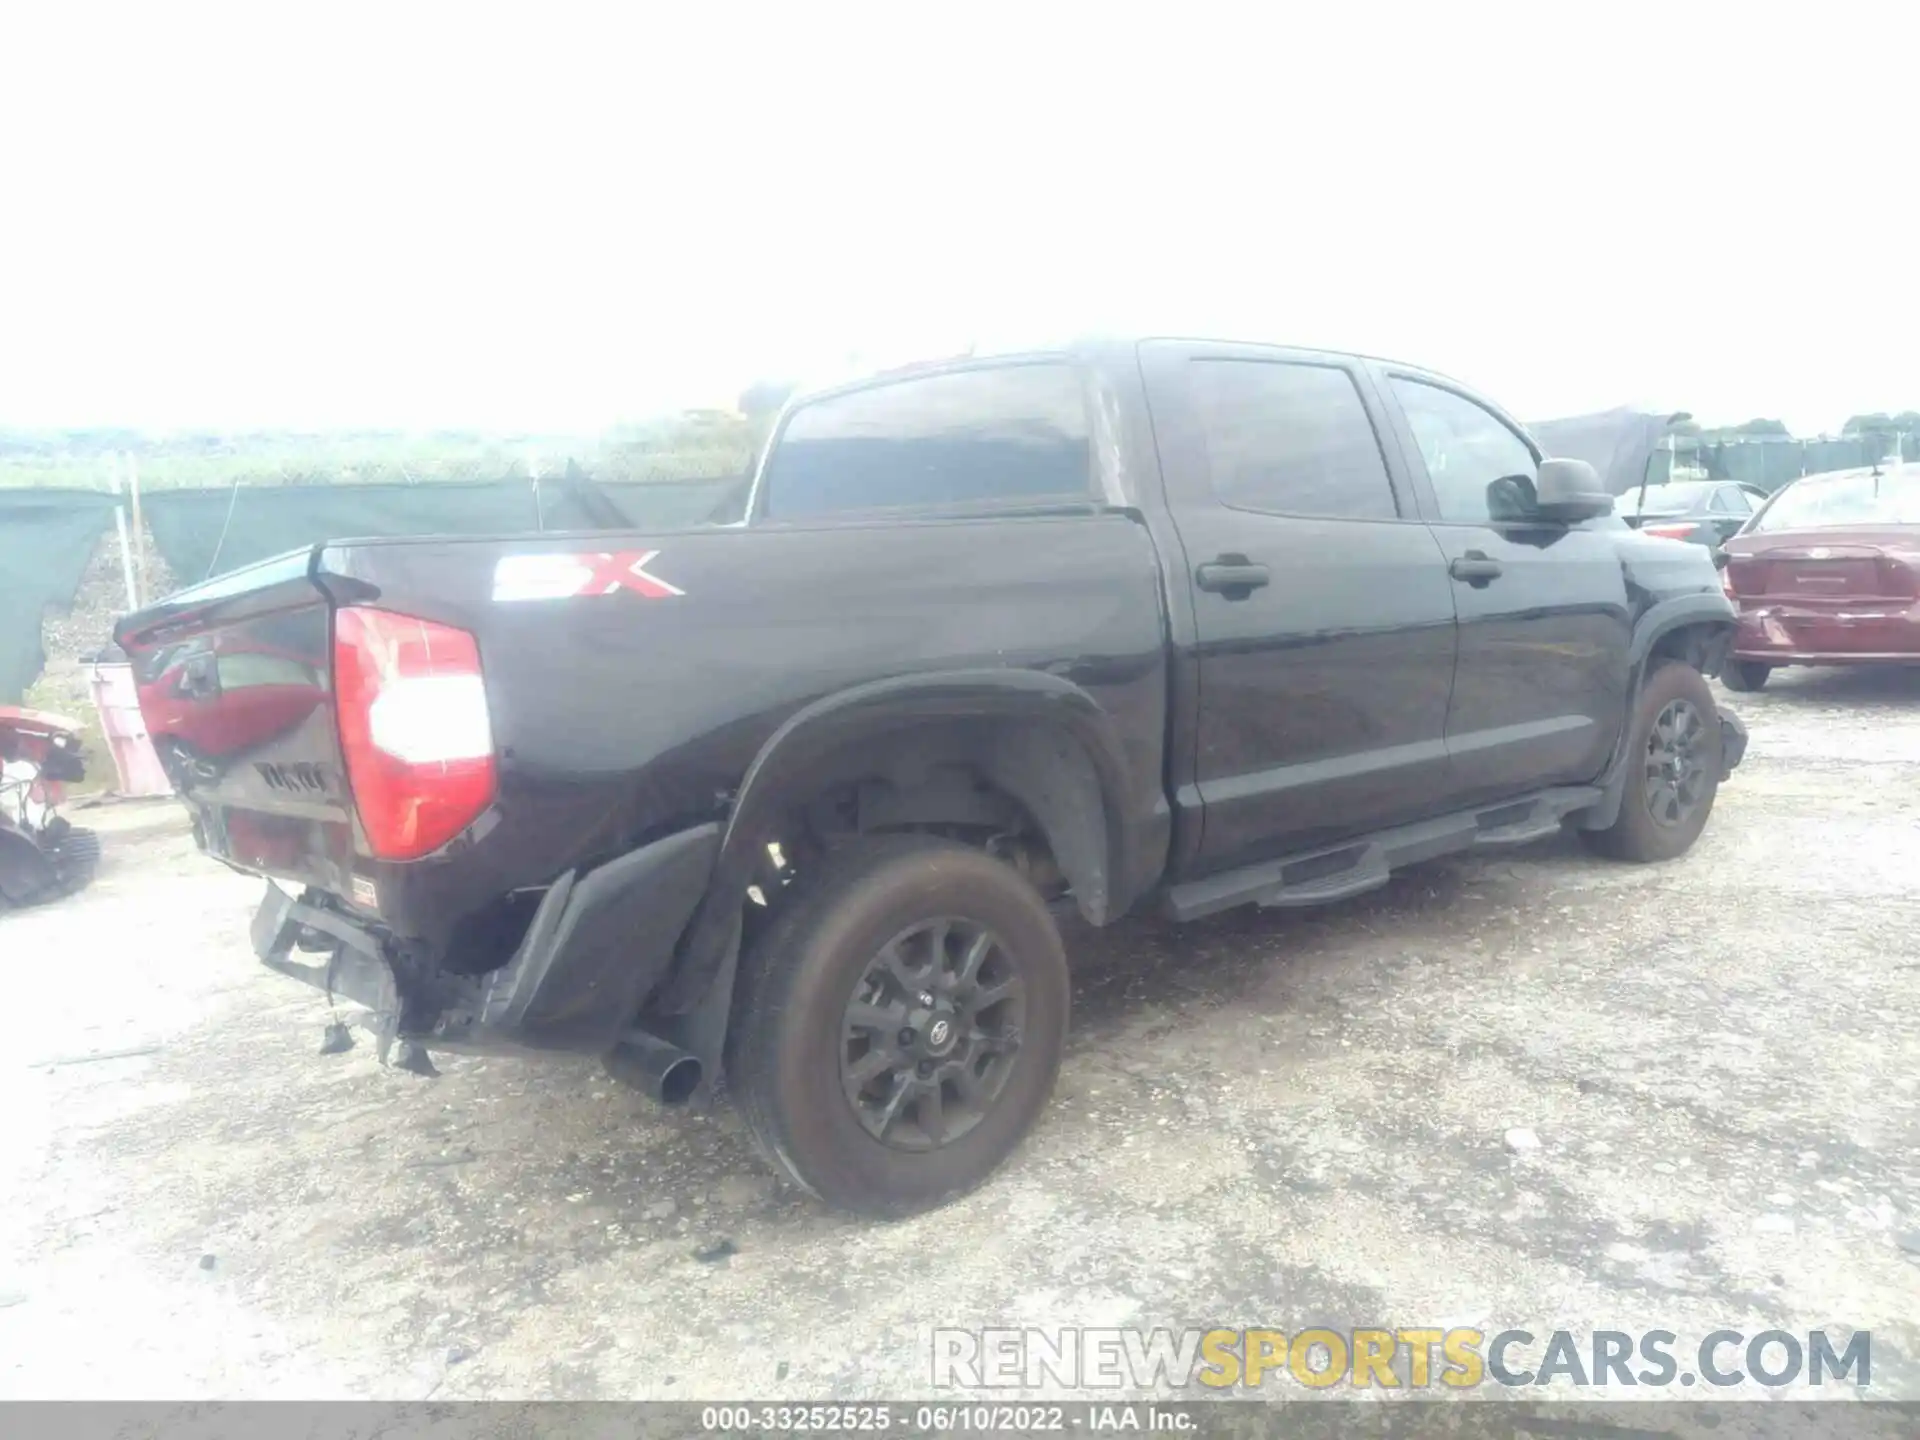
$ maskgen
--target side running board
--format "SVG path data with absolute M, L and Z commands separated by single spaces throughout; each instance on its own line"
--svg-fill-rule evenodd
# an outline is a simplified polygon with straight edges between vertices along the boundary
M 1476 848 L 1494 848 L 1532 843 L 1558 833 L 1567 815 L 1597 803 L 1603 792 L 1596 786 L 1554 788 L 1525 798 L 1402 826 L 1333 847 L 1267 862 L 1171 887 L 1163 904 L 1168 916 L 1181 922 L 1250 902 L 1266 907 L 1310 906 L 1343 899 L 1383 886 L 1394 871 L 1410 864 Z

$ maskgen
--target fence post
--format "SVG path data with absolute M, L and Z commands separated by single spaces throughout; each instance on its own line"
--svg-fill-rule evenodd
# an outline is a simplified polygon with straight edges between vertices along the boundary
M 144 529 L 142 521 L 140 482 L 136 457 L 129 452 L 127 456 L 129 483 L 131 497 L 132 527 L 134 546 L 134 570 L 137 604 L 143 604 L 146 579 L 144 549 Z
M 109 486 L 116 499 L 114 512 L 128 611 L 130 613 L 140 608 L 137 592 L 125 507 L 119 501 L 121 488 L 117 453 L 108 455 Z

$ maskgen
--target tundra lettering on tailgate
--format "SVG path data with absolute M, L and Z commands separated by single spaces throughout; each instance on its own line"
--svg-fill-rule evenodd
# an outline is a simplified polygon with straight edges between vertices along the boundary
M 295 793 L 327 794 L 329 787 L 326 771 L 320 765 L 309 762 L 260 762 L 254 767 L 268 785 L 279 790 Z
M 624 590 L 652 600 L 684 595 L 682 590 L 648 571 L 646 567 L 661 554 L 657 549 L 611 553 L 538 553 L 502 557 L 495 566 L 493 596 L 495 602 L 539 601 L 591 595 L 611 595 Z

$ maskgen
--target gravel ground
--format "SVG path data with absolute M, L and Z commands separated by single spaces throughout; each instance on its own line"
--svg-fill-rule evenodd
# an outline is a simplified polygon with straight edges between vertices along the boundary
M 245 935 L 258 887 L 197 857 L 171 804 L 99 806 L 108 860 L 94 888 L 55 907 L 0 918 L 0 961 L 10 982 L 0 1041 L 0 1397 L 716 1398 L 927 1395 L 931 1326 L 1473 1326 L 1484 1329 L 1871 1330 L 1874 1395 L 1920 1397 L 1920 671 L 1909 675 L 1790 674 L 1735 704 L 1751 721 L 1752 750 L 1693 855 L 1661 868 L 1609 866 L 1571 842 L 1420 867 L 1373 896 L 1318 912 L 1237 913 L 1179 930 L 1144 921 L 1071 938 L 1078 979 L 1072 1044 L 1053 1109 L 1014 1163 L 979 1193 L 934 1215 L 886 1226 L 840 1218 L 774 1184 L 732 1115 L 662 1116 L 588 1064 L 445 1058 L 438 1080 L 380 1068 L 369 1044 L 323 1059 L 324 999 L 255 965 Z

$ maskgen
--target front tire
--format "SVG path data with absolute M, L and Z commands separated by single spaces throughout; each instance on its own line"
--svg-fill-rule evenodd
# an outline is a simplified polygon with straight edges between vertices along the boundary
M 1766 684 L 1773 667 L 1765 663 L 1730 659 L 1723 666 L 1720 677 L 1722 683 L 1728 690 L 1740 693 L 1749 693 L 1758 691 Z
M 1723 768 L 1721 730 L 1713 693 L 1701 673 L 1679 661 L 1666 661 L 1646 678 L 1635 706 L 1621 809 L 1612 826 L 1602 831 L 1583 832 L 1590 846 L 1601 853 L 1625 861 L 1646 862 L 1674 859 L 1690 848 L 1703 830 L 1712 809 Z
M 980 1184 L 1008 1157 L 1045 1107 L 1057 1075 L 1068 1019 L 1070 984 L 1062 941 L 1041 896 L 1013 869 L 979 850 L 923 835 L 865 838 L 830 854 L 817 870 L 798 878 L 773 924 L 743 961 L 727 1069 L 744 1118 L 768 1155 L 800 1185 L 833 1206 L 882 1217 L 927 1210 Z

